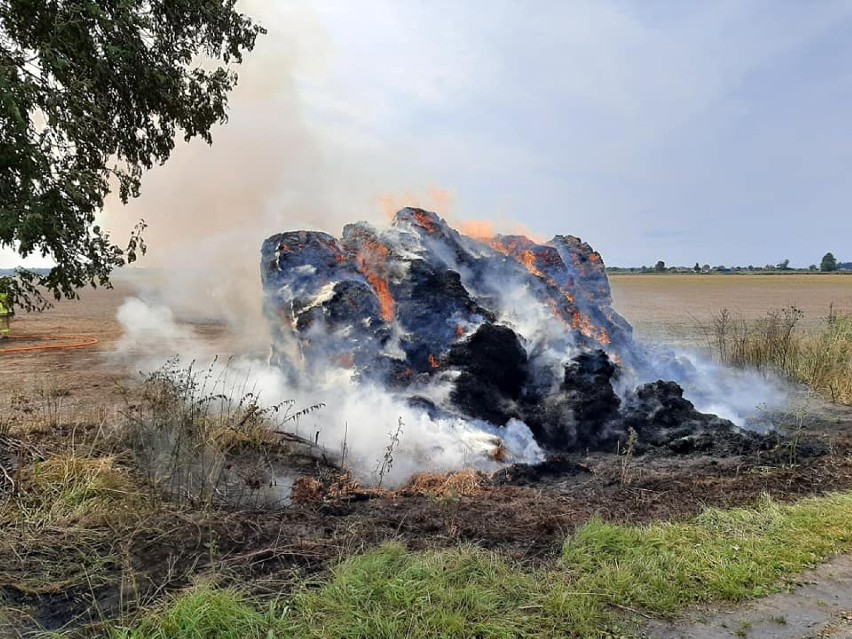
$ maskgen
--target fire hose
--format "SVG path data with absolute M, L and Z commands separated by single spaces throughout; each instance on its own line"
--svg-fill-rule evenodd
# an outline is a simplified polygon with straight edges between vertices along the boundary
M 0 340 L 1 345 L 7 340 L 26 340 L 37 341 L 66 342 L 70 340 L 75 340 L 70 343 L 55 344 L 55 343 L 30 346 L 0 348 L 0 355 L 5 354 L 52 350 L 61 350 L 82 348 L 92 346 L 98 343 L 97 339 L 92 337 L 76 336 L 29 335 L 10 335 L 5 339 Z

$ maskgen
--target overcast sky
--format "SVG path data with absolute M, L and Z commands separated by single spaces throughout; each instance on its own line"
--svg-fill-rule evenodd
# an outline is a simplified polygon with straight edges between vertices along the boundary
M 126 209 L 109 206 L 110 225 L 121 234 L 132 219 L 147 217 L 152 241 L 168 244 L 186 239 L 186 233 L 225 235 L 237 231 L 258 247 L 266 233 L 309 225 L 337 233 L 344 222 L 359 219 L 383 220 L 383 208 L 412 202 L 460 218 L 494 220 L 507 230 L 519 223 L 545 239 L 557 233 L 579 235 L 599 250 L 610 265 L 668 264 L 766 264 L 788 259 L 797 267 L 815 263 L 830 249 L 839 259 L 852 259 L 852 1 L 563 1 L 317 0 L 291 3 L 248 0 L 242 5 L 270 29 L 243 67 L 228 126 L 214 133 L 214 147 L 195 144 L 176 151 L 174 159 L 145 178 L 142 197 Z

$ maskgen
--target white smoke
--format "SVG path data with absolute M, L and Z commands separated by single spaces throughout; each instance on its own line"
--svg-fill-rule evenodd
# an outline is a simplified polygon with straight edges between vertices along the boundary
M 125 300 L 118 312 L 118 320 L 124 331 L 112 357 L 122 363 L 134 365 L 143 372 L 154 372 L 175 355 L 199 370 L 211 371 L 219 392 L 236 392 L 250 388 L 264 406 L 273 406 L 287 400 L 295 400 L 295 410 L 319 404 L 326 405 L 288 426 L 295 434 L 316 442 L 333 459 L 340 459 L 345 446 L 347 464 L 363 482 L 376 482 L 382 474 L 383 485 L 398 485 L 417 472 L 438 472 L 470 467 L 490 471 L 503 466 L 490 456 L 499 445 L 509 462 L 538 463 L 545 457 L 526 425 L 515 420 L 501 428 L 476 420 L 449 417 L 431 418 L 426 411 L 416 408 L 383 389 L 353 382 L 345 369 L 327 367 L 324 376 L 313 378 L 310 384 L 290 385 L 280 369 L 269 366 L 264 359 L 241 356 L 217 358 L 210 344 L 191 327 L 178 322 L 168 307 L 133 297 Z
M 661 345 L 641 345 L 643 355 L 649 366 L 638 378 L 639 384 L 659 379 L 674 380 L 684 389 L 684 397 L 690 400 L 699 411 L 714 414 L 731 421 L 743 428 L 764 432 L 774 427 L 767 416 L 788 404 L 792 389 L 789 384 L 776 376 L 746 369 L 737 369 L 712 361 L 706 353 L 696 350 L 673 348 Z

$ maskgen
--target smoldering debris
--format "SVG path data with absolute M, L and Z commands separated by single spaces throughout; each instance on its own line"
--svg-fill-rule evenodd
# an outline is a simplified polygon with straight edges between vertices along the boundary
M 345 226 L 340 239 L 323 232 L 293 231 L 274 235 L 263 242 L 261 263 L 265 311 L 272 332 L 272 365 L 282 371 L 291 387 L 322 385 L 331 377 L 343 377 L 356 387 L 380 389 L 431 421 L 444 420 L 507 436 L 509 445 L 557 453 L 591 450 L 613 451 L 627 444 L 629 431 L 636 431 L 640 448 L 664 447 L 672 453 L 731 448 L 731 441 L 754 438 L 728 419 L 699 411 L 685 396 L 680 382 L 700 383 L 700 368 L 672 353 L 657 358 L 633 340 L 630 324 L 614 311 L 602 256 L 575 236 L 557 236 L 543 244 L 521 236 L 467 237 L 433 213 L 410 207 L 397 212 L 389 229 L 378 229 L 364 222 Z M 677 361 L 677 382 L 654 377 Z M 529 461 L 517 450 L 511 450 L 513 461 Z M 536 446 L 529 448 L 530 434 Z

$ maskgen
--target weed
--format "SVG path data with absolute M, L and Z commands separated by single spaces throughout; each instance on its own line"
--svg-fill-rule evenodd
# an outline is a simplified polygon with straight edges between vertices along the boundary
M 751 622 L 747 620 L 742 620 L 738 626 L 734 634 L 738 637 L 747 637 L 749 632 L 752 630 L 753 626 Z
M 380 488 L 386 475 L 392 470 L 394 458 L 393 455 L 396 448 L 398 447 L 404 424 L 402 417 L 399 416 L 396 429 L 388 433 L 389 441 L 382 458 L 378 461 L 375 473 L 378 479 L 377 484 Z
M 802 399 L 792 403 L 782 417 L 779 423 L 779 428 L 787 437 L 780 445 L 788 451 L 788 464 L 792 467 L 798 463 L 798 448 L 807 426 L 807 421 L 810 414 L 809 405 L 812 397 L 808 394 Z
M 58 383 L 57 379 L 51 376 L 41 376 L 36 381 L 34 389 L 34 398 L 36 406 L 41 418 L 42 428 L 55 428 L 62 423 L 70 404 L 71 390 Z
M 632 480 L 630 471 L 637 441 L 638 441 L 638 433 L 632 426 L 628 428 L 628 437 L 624 452 L 619 451 L 620 457 L 620 481 L 622 486 L 628 485 Z

